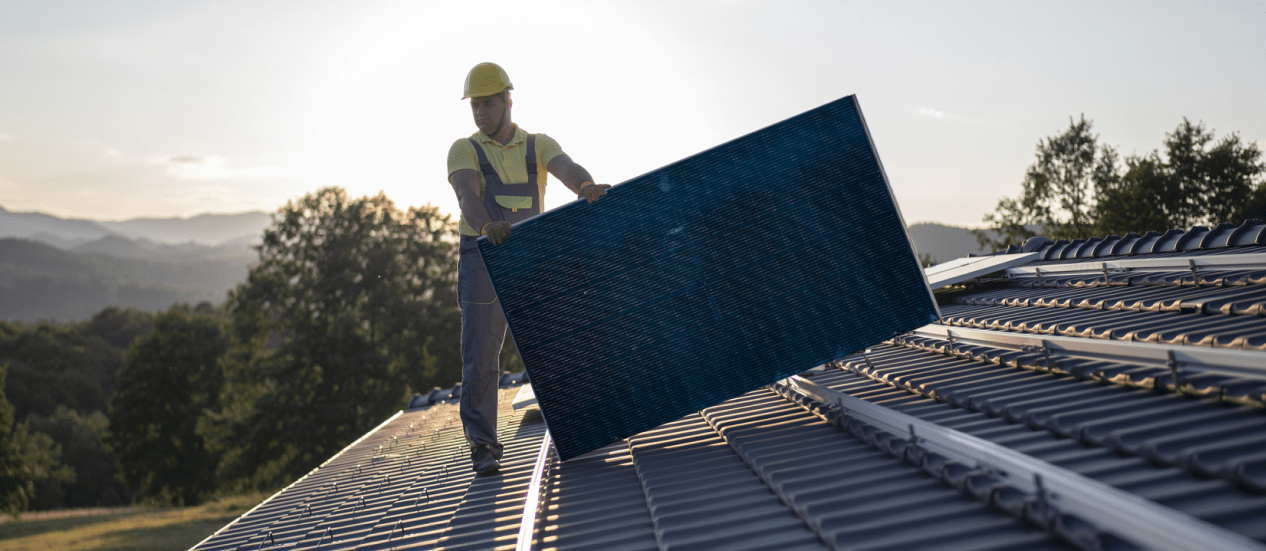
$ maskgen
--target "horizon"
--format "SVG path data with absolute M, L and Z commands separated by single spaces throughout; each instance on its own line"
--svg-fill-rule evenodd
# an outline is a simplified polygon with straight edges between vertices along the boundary
M 171 216 L 141 216 L 123 219 L 107 219 L 87 218 L 60 216 L 55 214 L 36 210 L 20 211 L 9 209 L 0 203 L 0 211 L 18 214 L 39 214 L 52 216 L 63 219 L 84 220 L 94 222 L 121 223 L 139 220 L 185 220 L 205 216 L 231 216 L 249 214 L 272 214 L 277 211 L 251 210 L 232 212 L 205 212 L 184 216 L 175 215 Z M 933 224 L 962 229 L 988 229 L 988 226 L 962 226 L 934 220 L 919 220 L 906 223 L 907 227 L 918 225 L 924 225 Z M 456 224 L 455 216 L 452 223 Z
M 457 99 L 467 69 L 487 59 L 504 65 L 516 86 L 514 120 L 529 131 L 549 133 L 600 182 L 616 184 L 847 95 L 857 95 L 904 218 L 976 229 L 1002 196 L 1016 196 L 1039 140 L 1059 133 L 1080 113 L 1094 121 L 1099 140 L 1126 154 L 1151 152 L 1185 118 L 1266 149 L 1266 117 L 1253 117 L 1266 90 L 1266 72 L 1251 70 L 1264 40 L 1255 30 L 1266 26 L 1266 3 L 1245 1 L 1194 7 L 1179 3 L 1013 5 L 1008 3 L 875 5 L 808 1 L 769 7 L 751 2 L 643 3 L 632 6 L 562 2 L 533 7 L 493 2 L 489 24 L 570 29 L 535 37 L 536 47 L 507 51 L 486 40 L 469 40 L 461 7 L 390 0 L 362 3 L 340 1 L 234 4 L 66 1 L 9 1 L 0 29 L 0 56 L 11 84 L 0 90 L 0 105 L 23 107 L 0 116 L 0 203 L 8 210 L 106 222 L 276 210 L 287 202 L 329 185 L 343 186 L 353 197 L 385 192 L 401 209 L 429 203 L 454 216 L 457 204 L 442 163 L 450 143 L 474 131 L 467 104 Z M 544 205 L 552 209 L 573 199 L 553 178 Z

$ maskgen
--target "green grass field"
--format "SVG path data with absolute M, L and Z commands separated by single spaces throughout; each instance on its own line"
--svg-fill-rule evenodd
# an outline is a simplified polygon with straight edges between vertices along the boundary
M 123 511 L 109 511 L 101 514 L 55 518 L 56 513 L 27 514 L 20 520 L 0 523 L 0 548 L 8 551 L 45 550 L 153 551 L 185 550 L 199 542 L 262 501 L 267 495 L 260 494 L 227 498 L 195 507 L 164 509 L 136 507 Z

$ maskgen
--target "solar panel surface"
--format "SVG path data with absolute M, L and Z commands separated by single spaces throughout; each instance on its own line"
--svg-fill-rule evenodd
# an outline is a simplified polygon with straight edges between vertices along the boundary
M 849 96 L 613 187 L 600 203 L 576 202 L 517 224 L 511 241 L 496 247 L 483 238 L 478 243 L 561 458 L 567 459 L 726 400 L 940 318 L 907 235 L 855 98 Z

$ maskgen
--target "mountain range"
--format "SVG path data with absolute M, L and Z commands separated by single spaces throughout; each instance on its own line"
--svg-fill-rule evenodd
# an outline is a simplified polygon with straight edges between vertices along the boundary
M 64 218 L 36 212 L 12 212 L 0 207 L 0 319 L 30 322 L 52 320 L 60 322 L 82 320 L 109 306 L 130 307 L 153 311 L 165 309 L 178 302 L 223 301 L 228 290 L 245 279 L 250 264 L 258 257 L 253 248 L 272 219 L 268 213 L 207 214 L 186 218 L 140 218 L 115 222 Z
M 260 210 L 234 214 L 204 214 L 186 218 L 138 218 L 121 221 L 99 221 L 58 217 L 40 212 L 13 212 L 0 207 L 0 237 L 15 237 L 43 241 L 60 248 L 67 249 L 111 235 L 131 239 L 142 239 L 156 243 L 170 245 L 191 243 L 204 246 L 218 246 L 240 242 L 245 243 L 257 241 L 271 220 L 271 215 Z
M 0 320 L 35 322 L 42 320 L 69 321 L 85 320 L 108 306 L 158 311 L 178 302 L 223 301 L 228 291 L 244 280 L 258 253 L 253 249 L 272 220 L 269 213 L 207 214 L 186 218 L 142 218 L 113 222 L 58 217 L 38 212 L 11 212 L 0 207 Z M 916 223 L 907 228 L 917 252 L 937 263 L 984 252 L 969 229 L 934 223 Z

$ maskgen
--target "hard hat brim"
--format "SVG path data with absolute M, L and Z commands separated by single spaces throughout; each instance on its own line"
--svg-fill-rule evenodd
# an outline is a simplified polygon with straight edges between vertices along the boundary
M 512 90 L 514 89 L 512 85 L 508 85 L 494 93 L 475 95 L 465 95 L 460 99 L 464 100 L 470 98 L 485 97 L 496 95 L 506 90 Z

